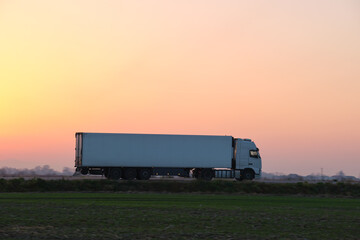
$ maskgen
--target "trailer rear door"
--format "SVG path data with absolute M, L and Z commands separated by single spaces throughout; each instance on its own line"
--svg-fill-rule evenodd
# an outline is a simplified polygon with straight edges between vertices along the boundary
M 75 135 L 76 139 L 75 154 L 75 167 L 81 166 L 82 164 L 82 152 L 83 134 L 81 133 L 76 133 Z

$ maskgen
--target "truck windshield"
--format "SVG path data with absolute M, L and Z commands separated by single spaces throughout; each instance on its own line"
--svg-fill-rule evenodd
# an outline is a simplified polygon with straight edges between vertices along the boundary
M 250 157 L 255 158 L 260 158 L 260 155 L 258 149 L 256 150 L 250 150 Z

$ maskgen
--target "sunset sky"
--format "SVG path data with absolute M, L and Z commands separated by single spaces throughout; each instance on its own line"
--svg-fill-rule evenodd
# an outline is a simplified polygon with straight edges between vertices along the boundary
M 254 140 L 261 152 L 264 172 L 308 174 L 319 173 L 322 167 L 325 175 L 333 175 L 342 169 L 347 175 L 360 176 L 360 0 L 301 0 L 297 1 L 263 0 L 248 1 L 232 0 L 183 0 L 105 1 L 71 0 L 58 1 L 38 0 L 26 1 L 0 0 L 0 167 L 30 168 L 46 164 L 55 169 L 74 166 L 75 132 L 99 132 L 226 135 Z

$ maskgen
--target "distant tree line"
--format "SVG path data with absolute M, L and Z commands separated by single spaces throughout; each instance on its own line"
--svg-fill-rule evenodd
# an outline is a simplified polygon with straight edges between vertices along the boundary
M 262 172 L 262 179 L 275 180 L 279 180 L 279 181 L 283 180 L 290 181 L 309 181 L 307 182 L 316 181 L 360 181 L 360 179 L 353 176 L 347 176 L 343 171 L 339 171 L 336 175 L 330 176 L 318 174 L 312 174 L 304 176 L 303 176 L 296 174 L 292 174 L 266 173 Z
M 36 166 L 35 168 L 31 169 L 23 168 L 25 169 L 19 169 L 15 168 L 7 167 L 0 168 L 0 177 L 25 177 L 50 176 L 71 176 L 74 174 L 74 170 L 70 168 L 66 167 L 64 167 L 62 172 L 57 171 L 53 169 L 48 165 L 43 165 L 45 166 Z

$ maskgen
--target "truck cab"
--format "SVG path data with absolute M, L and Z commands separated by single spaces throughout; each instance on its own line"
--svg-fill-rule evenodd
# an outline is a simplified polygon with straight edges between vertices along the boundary
M 249 139 L 243 139 L 237 138 L 236 141 L 236 147 L 235 151 L 236 161 L 236 170 L 241 170 L 236 172 L 241 175 L 236 176 L 237 179 L 246 179 L 250 180 L 254 178 L 259 178 L 261 175 L 261 167 L 262 169 L 261 157 L 259 153 L 259 149 L 256 146 L 254 142 Z

